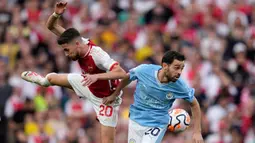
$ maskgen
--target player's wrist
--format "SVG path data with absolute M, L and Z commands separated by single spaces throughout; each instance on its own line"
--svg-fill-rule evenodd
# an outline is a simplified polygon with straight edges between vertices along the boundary
M 194 133 L 192 134 L 201 134 L 201 130 L 196 130 L 192 132 Z
M 115 91 L 112 95 L 112 97 L 116 99 L 119 95 L 119 94 L 120 93 Z
M 62 15 L 55 12 L 52 14 L 52 15 L 57 18 L 58 18 Z
M 115 92 L 111 95 L 115 98 L 119 95 L 117 92 Z

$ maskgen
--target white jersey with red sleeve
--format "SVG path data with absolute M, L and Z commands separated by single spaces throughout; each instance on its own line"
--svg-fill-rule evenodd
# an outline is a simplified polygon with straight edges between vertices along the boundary
M 104 73 L 112 70 L 115 65 L 118 65 L 118 62 L 117 62 L 110 57 L 104 50 L 97 46 L 96 46 L 90 41 L 88 39 L 82 38 L 84 42 L 88 45 L 89 45 L 89 51 L 87 55 L 83 58 L 79 59 L 78 62 L 81 68 L 83 73 L 93 74 Z M 90 91 L 97 97 L 101 98 L 109 96 L 113 93 L 114 90 L 117 86 L 119 82 L 119 80 L 98 80 L 98 81 L 89 86 Z

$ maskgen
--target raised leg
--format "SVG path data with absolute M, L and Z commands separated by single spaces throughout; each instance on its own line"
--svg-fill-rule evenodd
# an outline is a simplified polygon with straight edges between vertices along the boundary
M 21 74 L 22 79 L 23 79 L 29 82 L 38 84 L 38 85 L 46 87 L 55 85 L 58 86 L 64 87 L 72 89 L 72 87 L 69 83 L 67 78 L 68 74 L 64 74 L 50 73 L 48 74 L 44 77 L 39 74 L 35 72 L 30 71 L 26 71 Z

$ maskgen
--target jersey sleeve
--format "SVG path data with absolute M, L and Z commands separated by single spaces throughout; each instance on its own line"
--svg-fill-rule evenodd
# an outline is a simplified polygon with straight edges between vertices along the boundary
M 118 63 L 118 62 L 111 58 L 104 50 L 99 47 L 96 46 L 92 48 L 95 48 L 96 51 L 93 54 L 93 58 L 95 62 L 96 65 L 101 69 L 107 71 L 111 71 L 114 66 L 119 64 Z
M 129 77 L 130 75 L 129 80 L 133 81 L 137 79 L 137 77 L 136 68 L 132 68 L 134 69 L 129 70 Z
M 184 94 L 183 95 L 183 99 L 189 102 L 193 102 L 194 98 L 195 89 L 194 88 L 190 88 L 187 90 L 189 91 Z
M 177 94 L 177 97 L 175 98 L 183 99 L 189 102 L 193 102 L 194 98 L 195 90 L 194 88 L 189 87 L 185 81 L 181 80 L 179 84 L 178 83 L 179 89 L 178 87 L 179 91 Z
M 129 70 L 129 74 L 130 78 L 128 78 L 132 81 L 137 80 L 139 75 L 139 73 L 140 75 L 142 70 L 144 66 L 145 65 L 142 65 L 138 66 Z

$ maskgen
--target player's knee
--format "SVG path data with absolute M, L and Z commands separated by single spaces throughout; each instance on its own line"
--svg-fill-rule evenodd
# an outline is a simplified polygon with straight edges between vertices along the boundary
M 55 78 L 56 80 L 56 75 L 58 74 L 55 73 L 50 73 L 46 75 L 47 80 L 51 83 L 54 83 Z

